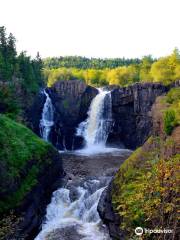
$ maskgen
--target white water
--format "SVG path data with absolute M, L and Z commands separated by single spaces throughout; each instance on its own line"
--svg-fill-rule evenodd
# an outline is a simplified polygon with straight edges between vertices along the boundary
M 59 231 L 58 239 L 62 240 L 67 238 L 62 237 L 62 233 L 67 231 L 68 239 L 74 239 L 72 234 L 71 226 L 74 227 L 77 232 L 76 236 L 79 235 L 79 238 L 75 239 L 90 240 L 109 240 L 110 238 L 106 228 L 102 224 L 97 209 L 98 202 L 102 192 L 109 181 L 109 178 L 105 177 L 99 180 L 87 180 L 81 185 L 77 187 L 61 188 L 53 193 L 53 196 L 50 204 L 48 205 L 47 210 L 45 221 L 42 227 L 42 230 L 35 240 L 49 240 L 54 238 L 47 234 L 53 234 L 54 231 L 58 229 Z
M 98 88 L 99 92 L 94 99 L 93 99 L 88 112 L 88 117 L 85 121 L 80 123 L 77 129 L 77 136 L 81 136 L 84 138 L 85 142 L 85 149 L 82 150 L 85 152 L 93 152 L 97 153 L 105 148 L 105 146 L 112 124 L 112 111 L 111 92 L 109 91 L 102 91 L 104 90 Z
M 44 93 L 46 97 L 46 99 L 43 109 L 42 113 L 42 117 L 40 121 L 40 133 L 42 138 L 46 141 L 50 140 L 49 139 L 49 136 L 51 129 L 54 124 L 54 110 L 51 99 L 50 98 L 47 92 L 44 89 Z

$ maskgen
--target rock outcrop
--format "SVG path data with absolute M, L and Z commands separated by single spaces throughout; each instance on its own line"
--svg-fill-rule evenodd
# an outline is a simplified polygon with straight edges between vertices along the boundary
M 97 89 L 87 85 L 83 82 L 75 80 L 69 81 L 60 81 L 55 83 L 48 91 L 52 101 L 52 103 L 55 109 L 55 114 L 54 118 L 55 124 L 51 134 L 53 144 L 59 149 L 65 149 L 69 150 L 76 149 L 82 145 L 82 139 L 76 136 L 76 129 L 79 123 L 83 121 L 87 118 L 87 113 L 92 100 L 96 95 L 99 91 Z
M 112 131 L 109 135 L 108 143 L 114 144 L 118 144 L 121 142 L 128 148 L 132 149 L 136 149 L 136 148 L 144 143 L 151 133 L 152 125 L 152 121 L 151 108 L 157 97 L 167 92 L 169 89 L 161 84 L 151 83 L 140 83 L 127 87 L 123 88 L 117 87 L 113 87 L 111 95 L 112 95 L 112 109 L 114 124 Z
M 113 128 L 108 137 L 107 144 L 119 147 L 122 145 L 130 149 L 134 149 L 143 144 L 150 134 L 152 127 L 151 107 L 157 97 L 167 92 L 168 88 L 161 84 L 151 83 L 139 83 L 131 86 L 122 88 L 118 86 L 110 86 L 106 88 L 111 89 L 112 103 Z M 79 123 L 83 121 L 87 118 L 87 113 L 92 100 L 98 92 L 97 89 L 87 85 L 83 82 L 76 80 L 69 81 L 57 81 L 51 88 L 47 88 L 46 90 L 51 98 L 55 110 L 54 115 L 54 121 L 55 123 L 51 131 L 50 138 L 54 146 L 61 150 L 66 149 L 70 150 L 83 147 L 83 139 L 76 136 L 76 129 Z M 43 107 L 45 101 L 45 97 L 43 93 L 40 93 L 30 111 L 29 117 L 33 131 L 40 135 L 39 130 L 39 124 Z
M 87 113 L 92 100 L 96 95 L 99 91 L 97 89 L 87 85 L 84 82 L 76 80 L 72 80 L 68 81 L 59 81 L 54 84 L 51 88 L 45 88 L 51 98 L 54 109 L 54 125 L 51 131 L 50 139 L 54 146 L 61 150 L 67 149 L 68 150 L 76 149 L 82 146 L 84 140 L 80 137 L 76 137 L 76 129 L 79 123 L 83 121 L 87 118 Z M 41 118 L 42 111 L 45 100 L 46 99 L 42 91 L 37 97 L 29 113 L 29 122 L 31 122 L 30 126 L 36 134 L 40 135 L 39 126 L 39 122 Z
M 124 234 L 120 229 L 119 227 L 121 220 L 120 216 L 113 210 L 111 193 L 112 189 L 112 182 L 111 182 L 108 187 L 104 190 L 100 198 L 97 209 L 100 216 L 104 223 L 105 224 L 108 226 L 109 232 L 112 239 L 124 239 Z

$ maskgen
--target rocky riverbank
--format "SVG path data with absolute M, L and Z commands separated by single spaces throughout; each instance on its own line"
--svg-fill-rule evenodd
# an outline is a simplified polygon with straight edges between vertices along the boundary
M 86 156 L 76 152 L 66 153 L 61 153 L 64 168 L 67 173 L 68 182 L 61 188 L 54 192 L 50 203 L 47 207 L 45 221 L 42 230 L 35 240 L 41 240 L 45 239 L 50 240 L 56 240 L 60 239 L 63 240 L 82 239 L 84 238 L 102 240 L 110 240 L 107 228 L 102 224 L 97 211 L 97 206 L 101 193 L 125 159 L 132 153 L 126 150 L 115 150 L 108 153 Z

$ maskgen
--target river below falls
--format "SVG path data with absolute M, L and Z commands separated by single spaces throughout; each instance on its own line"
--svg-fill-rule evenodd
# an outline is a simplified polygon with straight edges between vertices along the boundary
M 51 202 L 47 207 L 46 214 L 41 231 L 35 239 L 36 240 L 111 240 L 106 227 L 102 222 L 97 211 L 97 207 L 101 194 L 112 178 L 115 173 L 123 162 L 129 156 L 131 152 L 126 150 L 122 150 L 112 149 L 111 151 L 107 151 L 104 153 L 93 155 L 84 155 L 84 152 L 80 152 L 60 153 L 63 160 L 64 171 L 68 174 L 68 182 L 64 187 L 57 190 L 52 194 Z

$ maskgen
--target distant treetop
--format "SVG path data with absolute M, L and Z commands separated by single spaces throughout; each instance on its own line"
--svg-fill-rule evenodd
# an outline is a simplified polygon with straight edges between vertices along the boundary
M 141 63 L 141 59 L 137 58 L 132 59 L 118 58 L 107 58 L 103 59 L 97 58 L 90 58 L 78 56 L 68 56 L 62 57 L 63 56 L 59 57 L 45 58 L 43 62 L 44 62 L 44 67 L 49 69 L 56 68 L 64 67 L 69 68 L 88 69 L 103 69 L 108 68 L 110 69 L 115 68 L 121 66 L 128 66 L 132 64 L 137 64 Z

